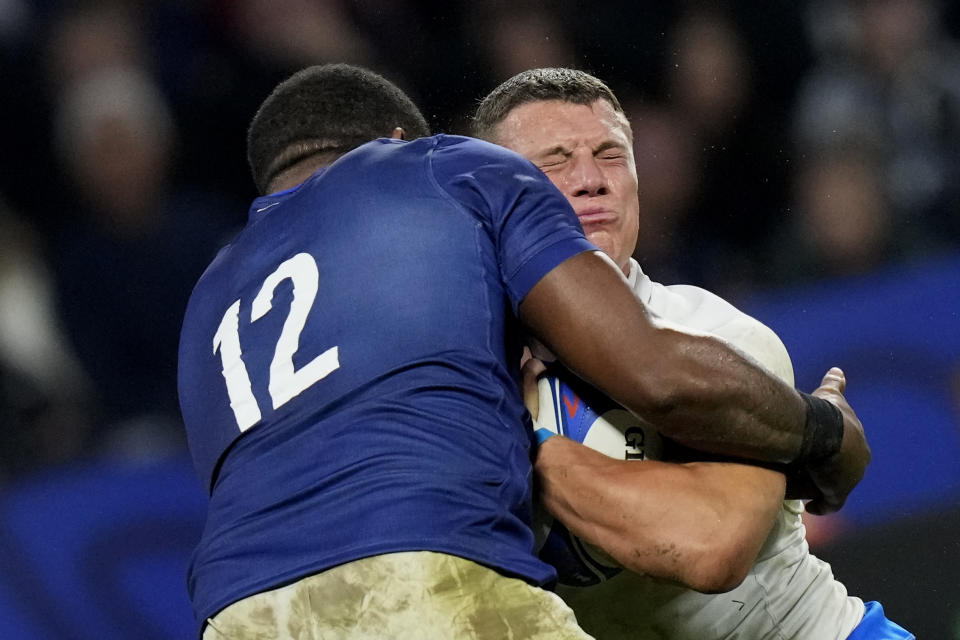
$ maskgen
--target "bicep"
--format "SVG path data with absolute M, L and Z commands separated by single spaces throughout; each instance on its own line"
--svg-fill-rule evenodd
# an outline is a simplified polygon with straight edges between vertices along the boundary
M 551 270 L 532 287 L 519 305 L 520 319 L 536 337 L 575 373 L 595 384 L 621 403 L 630 406 L 624 399 L 642 391 L 636 387 L 637 372 L 649 372 L 655 329 L 642 304 L 634 295 L 625 279 L 610 259 L 600 252 L 584 252 L 569 258 Z

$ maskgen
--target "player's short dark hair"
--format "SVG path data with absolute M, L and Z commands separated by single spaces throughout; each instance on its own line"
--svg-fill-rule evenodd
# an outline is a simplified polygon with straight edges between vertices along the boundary
M 508 115 L 515 108 L 526 103 L 550 100 L 558 100 L 580 104 L 591 104 L 599 99 L 607 100 L 618 113 L 624 112 L 618 100 L 610 88 L 599 79 L 581 70 L 566 68 L 540 68 L 521 72 L 507 80 L 490 92 L 480 103 L 472 122 L 472 134 L 476 137 L 492 141 L 495 129 Z
M 426 120 L 408 96 L 394 84 L 370 70 L 347 64 L 315 65 L 301 70 L 279 84 L 263 102 L 252 120 L 247 133 L 247 156 L 255 184 L 262 195 L 272 182 L 285 169 L 314 156 L 328 156 L 334 158 L 378 137 L 389 136 L 395 127 L 403 127 L 407 140 L 430 135 Z

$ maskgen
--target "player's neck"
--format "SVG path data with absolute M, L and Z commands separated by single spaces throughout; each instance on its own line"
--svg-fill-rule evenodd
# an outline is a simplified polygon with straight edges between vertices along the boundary
M 278 174 L 270 184 L 267 193 L 275 193 L 293 188 L 304 182 L 320 169 L 330 165 L 339 155 L 328 154 L 322 154 L 322 157 L 315 156 L 295 164 Z

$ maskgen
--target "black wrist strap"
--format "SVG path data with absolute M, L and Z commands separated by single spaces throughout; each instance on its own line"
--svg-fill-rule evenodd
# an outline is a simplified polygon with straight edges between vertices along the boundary
M 823 461 L 833 456 L 840 450 L 844 429 L 843 417 L 839 409 L 829 401 L 800 391 L 806 406 L 806 418 L 804 435 L 800 451 L 793 464 L 802 466 Z

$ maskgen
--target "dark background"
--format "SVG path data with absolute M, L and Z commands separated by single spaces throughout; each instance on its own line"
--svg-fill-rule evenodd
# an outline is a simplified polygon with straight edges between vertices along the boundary
M 374 68 L 409 92 L 437 132 L 467 133 L 471 111 L 485 94 L 518 70 L 541 66 L 575 66 L 608 81 L 624 105 L 634 129 L 641 204 L 641 239 L 635 256 L 655 281 L 704 285 L 746 309 L 778 331 L 792 354 L 799 388 L 811 391 L 829 366 L 840 365 L 849 375 L 848 396 L 864 422 L 875 456 L 867 476 L 839 515 L 807 519 L 809 543 L 856 596 L 881 600 L 889 616 L 925 638 L 960 639 L 958 518 L 960 499 L 960 9 L 938 0 L 772 0 L 763 3 L 633 2 L 447 2 L 403 0 L 179 0 L 111 2 L 0 0 L 0 325 L 0 636 L 7 638 L 189 637 L 192 627 L 184 589 L 186 561 L 202 525 L 203 494 L 189 467 L 175 392 L 177 338 L 186 297 L 211 255 L 243 224 L 254 191 L 244 159 L 245 129 L 255 109 L 276 83 L 304 65 L 346 61 Z

